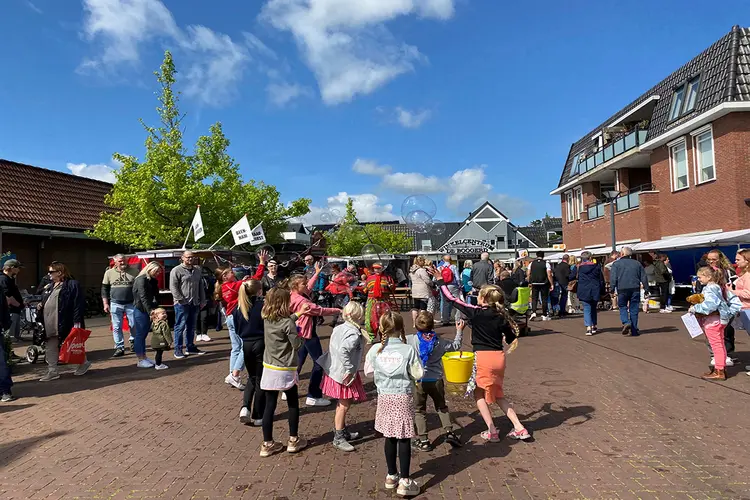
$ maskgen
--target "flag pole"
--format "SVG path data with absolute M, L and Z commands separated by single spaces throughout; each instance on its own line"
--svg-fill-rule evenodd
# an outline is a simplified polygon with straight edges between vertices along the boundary
M 221 239 L 222 239 L 228 234 L 233 230 L 231 229 L 235 226 L 233 226 L 228 230 L 215 242 L 208 248 L 209 251 L 213 249 L 216 244 L 218 244 Z M 245 217 L 247 216 L 247 213 L 246 213 L 242 216 Z M 234 248 L 235 244 L 232 248 Z
M 192 230 L 192 222 L 189 228 L 189 229 L 182 247 L 182 250 L 186 250 L 186 245 L 189 238 L 190 234 Z

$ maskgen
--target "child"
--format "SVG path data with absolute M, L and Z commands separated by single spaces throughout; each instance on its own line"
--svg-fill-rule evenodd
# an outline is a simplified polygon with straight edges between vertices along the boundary
M 741 303 L 733 293 L 730 297 L 726 287 L 725 273 L 720 269 L 709 267 L 701 267 L 697 273 L 698 279 L 703 286 L 703 302 L 692 305 L 689 309 L 690 312 L 700 315 L 698 319 L 705 334 L 712 352 L 715 366 L 701 377 L 706 380 L 727 380 L 725 371 L 727 355 L 724 339 L 724 331 L 726 326 L 741 309 Z
M 499 438 L 488 403 L 497 402 L 515 428 L 506 436 L 513 439 L 527 440 L 531 437 L 518 418 L 517 414 L 504 397 L 503 386 L 506 354 L 503 345 L 503 340 L 509 344 L 508 353 L 512 352 L 517 346 L 518 327 L 504 307 L 504 295 L 501 289 L 493 284 L 481 287 L 477 301 L 479 306 L 470 306 L 453 297 L 440 279 L 439 283 L 444 296 L 453 302 L 453 306 L 465 314 L 472 325 L 472 344 L 475 354 L 475 374 L 467 390 L 473 392 L 477 407 L 488 428 L 480 434 L 482 438 L 491 442 L 498 442 Z M 435 277 L 440 278 L 439 273 Z
M 446 440 L 452 447 L 461 447 L 461 442 L 453 431 L 453 426 L 445 399 L 442 358 L 445 353 L 457 351 L 461 349 L 463 330 L 465 323 L 459 319 L 455 338 L 452 342 L 438 338 L 434 330 L 434 316 L 426 311 L 422 311 L 417 315 L 416 322 L 417 334 L 407 337 L 409 344 L 413 346 L 417 352 L 424 368 L 424 377 L 417 382 L 415 396 L 416 411 L 415 418 L 418 437 L 413 441 L 412 446 L 421 451 L 430 451 L 434 449 L 428 438 L 426 415 L 427 401 L 428 395 L 432 400 L 435 408 L 440 418 Z
M 308 353 L 312 359 L 313 365 L 306 401 L 306 406 L 329 406 L 332 402 L 322 397 L 321 385 L 323 370 L 317 363 L 318 358 L 322 355 L 322 347 L 317 332 L 317 317 L 326 316 L 334 316 L 340 314 L 340 309 L 321 307 L 310 300 L 311 291 L 317 280 L 322 268 L 321 263 L 316 262 L 314 275 L 308 280 L 304 275 L 295 275 L 289 281 L 289 289 L 291 293 L 291 311 L 298 313 L 304 304 L 307 308 L 308 314 L 300 317 L 297 323 L 303 344 L 298 353 L 298 373 L 300 372 L 306 360 Z
M 264 338 L 264 323 L 261 313 L 263 305 L 263 289 L 261 281 L 255 280 L 242 281 L 238 296 L 238 305 L 232 313 L 231 317 L 235 333 L 242 341 L 242 354 L 248 374 L 248 381 L 244 389 L 243 404 L 240 413 L 239 419 L 241 423 L 261 426 L 265 405 L 265 394 L 260 389 L 263 367 L 263 356 L 265 347 Z
M 378 393 L 375 423 L 375 429 L 385 437 L 385 453 L 388 471 L 385 482 L 385 489 L 397 489 L 396 493 L 400 496 L 414 496 L 419 494 L 420 488 L 416 482 L 410 479 L 410 468 L 411 454 L 410 441 L 414 436 L 414 410 L 413 395 L 415 381 L 423 377 L 424 372 L 417 351 L 406 342 L 403 319 L 399 314 L 389 310 L 380 317 L 378 328 L 381 338 L 381 347 L 370 349 L 366 356 L 365 375 L 373 374 Z M 400 477 L 397 465 L 397 455 L 400 462 Z
M 364 349 L 369 335 L 360 326 L 364 320 L 364 309 L 358 302 L 349 302 L 344 308 L 342 314 L 345 323 L 334 328 L 329 342 L 329 351 L 318 358 L 318 363 L 323 369 L 325 373 L 322 384 L 322 391 L 326 396 L 338 400 L 334 422 L 334 435 L 333 444 L 337 449 L 348 452 L 356 450 L 348 441 L 358 438 L 360 434 L 347 431 L 346 426 L 346 416 L 352 401 L 363 402 L 367 400 L 366 393 L 358 372 L 364 353 Z
M 379 318 L 385 311 L 397 308 L 391 306 L 391 296 L 395 291 L 395 284 L 392 278 L 385 273 L 385 269 L 381 263 L 374 263 L 372 266 L 373 272 L 366 278 L 365 287 L 367 293 L 366 310 L 366 319 L 365 324 L 370 337 L 371 344 L 377 338 L 378 330 Z
M 274 288 L 269 291 L 262 308 L 261 315 L 264 321 L 264 338 L 265 348 L 263 356 L 263 369 L 260 386 L 265 393 L 266 399 L 262 422 L 264 440 L 260 453 L 260 457 L 268 457 L 282 450 L 284 445 L 273 440 L 273 419 L 277 404 L 278 392 L 282 391 L 287 395 L 290 436 L 287 447 L 288 453 L 296 453 L 307 447 L 307 440 L 298 436 L 299 412 L 297 362 L 297 351 L 302 344 L 302 339 L 299 335 L 295 323 L 298 318 L 309 311 L 309 305 L 303 304 L 295 315 L 290 312 L 290 292 L 282 288 Z
M 173 338 L 171 330 L 168 324 L 166 309 L 160 308 L 153 309 L 150 315 L 152 323 L 152 330 L 151 347 L 156 351 L 155 360 L 155 370 L 163 370 L 169 367 L 162 363 L 162 356 L 164 351 L 171 348 L 173 342 Z

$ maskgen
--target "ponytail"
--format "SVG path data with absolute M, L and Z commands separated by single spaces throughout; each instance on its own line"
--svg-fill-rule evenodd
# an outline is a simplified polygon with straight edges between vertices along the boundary
M 214 272 L 216 280 L 214 288 L 213 299 L 218 302 L 222 300 L 222 291 L 223 277 L 224 273 L 230 269 L 226 267 L 218 267 Z

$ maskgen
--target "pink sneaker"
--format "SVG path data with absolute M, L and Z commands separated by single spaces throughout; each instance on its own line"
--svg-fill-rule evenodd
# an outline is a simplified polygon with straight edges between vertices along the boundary
M 519 431 L 513 430 L 507 434 L 507 438 L 508 437 L 512 439 L 523 440 L 529 439 L 531 436 L 525 428 Z
M 499 442 L 500 440 L 498 432 L 496 431 L 493 433 L 487 430 L 482 432 L 481 432 L 480 436 L 486 441 L 493 442 Z

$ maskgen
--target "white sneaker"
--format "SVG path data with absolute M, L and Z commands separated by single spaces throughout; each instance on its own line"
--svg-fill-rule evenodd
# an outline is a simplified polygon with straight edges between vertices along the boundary
M 669 313 L 670 311 L 670 313 L 674 311 L 674 310 L 673 306 L 668 306 L 665 308 Z
M 229 374 L 225 379 L 225 383 L 226 383 L 240 390 L 244 390 L 245 386 L 241 381 L 240 377 L 235 377 L 231 374 Z
M 206 342 L 210 342 L 212 340 L 207 334 L 203 334 L 205 335 L 202 335 L 202 341 Z
M 247 408 L 243 407 L 240 412 L 239 419 L 240 423 L 245 424 L 249 424 L 251 423 L 250 412 Z
M 710 366 L 715 366 L 715 359 L 713 356 L 710 361 Z
M 550 321 L 551 319 L 551 317 L 549 316 L 542 316 L 542 321 Z
M 163 370 L 168 369 L 168 366 L 162 363 L 163 364 L 156 365 L 153 367 L 157 370 Z
M 149 363 L 151 367 L 154 367 L 156 365 L 155 361 L 152 360 L 148 358 L 145 358 L 143 359 Z
M 592 336 L 593 334 L 593 330 L 592 332 L 591 328 L 587 328 L 586 335 L 587 336 Z
M 734 362 L 731 357 L 728 356 L 726 359 L 725 366 L 728 367 L 732 367 L 734 366 Z
M 47 374 L 40 378 L 40 382 L 45 382 L 55 380 L 60 378 L 60 376 L 59 372 L 50 370 Z
M 257 427 L 261 427 L 263 422 L 262 419 L 257 419 L 252 421 L 252 425 Z
M 671 311 L 667 309 L 660 309 L 659 313 L 660 312 L 662 314 L 667 314 L 671 313 Z
M 282 393 L 281 397 L 282 401 L 287 401 L 287 397 L 285 392 L 282 392 Z
M 537 317 L 536 313 L 532 313 L 529 318 L 530 321 L 535 319 Z
M 152 368 L 154 365 L 149 360 L 145 359 L 138 361 L 137 366 L 139 368 Z
M 331 401 L 324 398 L 314 398 L 308 397 L 306 400 L 306 406 L 315 407 L 323 407 L 331 405 Z

